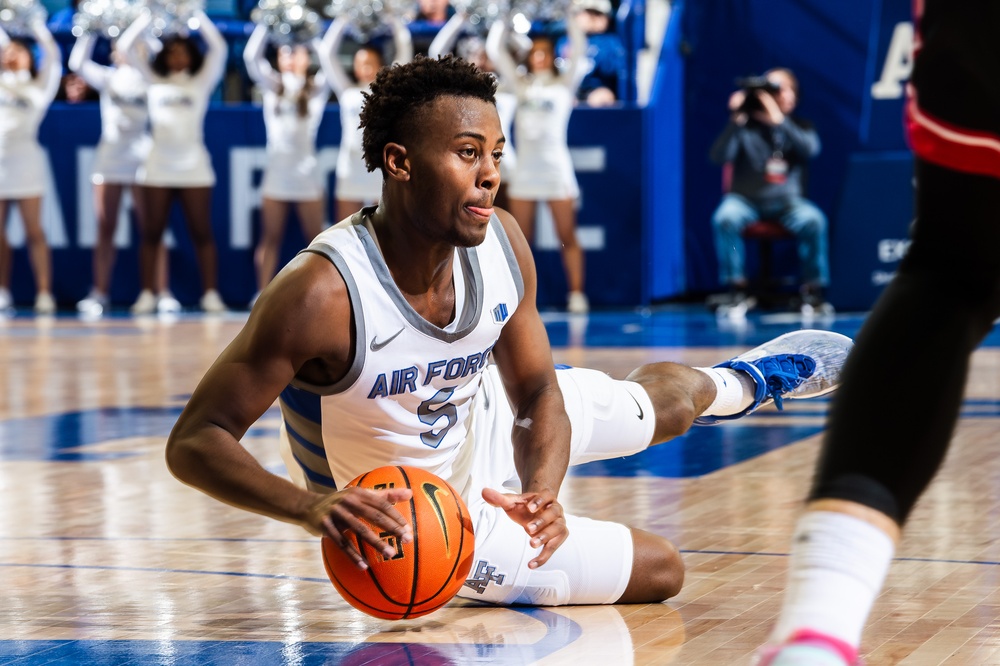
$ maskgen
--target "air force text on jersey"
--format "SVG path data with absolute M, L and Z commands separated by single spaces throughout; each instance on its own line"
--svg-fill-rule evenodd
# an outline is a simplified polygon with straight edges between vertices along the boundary
M 425 367 L 413 366 L 394 370 L 389 373 L 381 373 L 377 376 L 367 397 L 372 399 L 416 391 L 418 382 L 423 386 L 430 384 L 435 378 L 440 377 L 448 381 L 464 378 L 483 369 L 493 348 L 492 344 L 487 350 L 467 356 L 429 362 Z

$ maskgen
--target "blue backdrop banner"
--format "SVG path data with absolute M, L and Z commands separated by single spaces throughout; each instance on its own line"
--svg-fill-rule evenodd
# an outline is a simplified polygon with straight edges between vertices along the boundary
M 579 232 L 588 264 L 588 292 L 594 306 L 632 306 L 642 302 L 644 251 L 640 241 L 642 230 L 642 111 L 637 109 L 579 109 L 573 114 L 568 137 L 582 192 L 579 210 Z M 212 224 L 219 251 L 220 293 L 231 307 L 244 307 L 256 290 L 251 256 L 259 234 L 259 190 L 265 158 L 265 132 L 260 109 L 249 105 L 221 105 L 211 108 L 205 122 L 205 137 L 217 176 L 212 203 Z M 57 103 L 49 110 L 39 136 L 50 157 L 51 177 L 43 204 L 43 223 L 53 251 L 54 292 L 61 305 L 68 306 L 87 294 L 91 281 L 91 255 L 97 232 L 89 174 L 101 126 L 97 104 L 69 105 Z M 543 306 L 564 306 L 566 289 L 557 240 L 547 211 L 541 210 L 534 244 L 539 273 L 539 303 Z M 174 211 L 168 239 L 171 249 L 171 286 L 179 301 L 190 306 L 200 298 L 200 281 L 181 213 Z M 119 250 L 113 281 L 112 300 L 119 304 L 129 304 L 138 294 L 137 235 L 126 208 L 122 214 L 116 239 Z M 13 290 L 16 302 L 29 305 L 34 299 L 34 284 L 24 246 L 24 229 L 16 212 L 7 225 L 14 252 Z M 326 176 L 328 206 L 333 199 L 340 126 L 337 108 L 331 105 L 321 125 L 318 139 L 319 159 Z M 305 242 L 294 220 L 289 221 L 281 262 L 291 258 Z
M 871 305 L 895 267 L 895 262 L 880 261 L 879 242 L 904 238 L 912 213 L 912 184 L 899 174 L 905 169 L 906 147 L 902 123 L 904 86 L 910 72 L 912 37 L 909 0 L 865 0 L 849 3 L 834 3 L 823 0 L 774 0 L 766 3 L 747 0 L 704 0 L 686 5 L 684 28 L 687 56 L 685 78 L 685 228 L 688 287 L 691 292 L 711 292 L 720 288 L 709 220 L 720 197 L 720 168 L 708 162 L 708 149 L 727 121 L 727 101 L 737 77 L 761 73 L 774 66 L 789 67 L 799 76 L 802 96 L 796 114 L 815 123 L 824 148 L 811 167 L 808 195 L 826 212 L 831 224 L 831 301 L 840 309 L 865 309 Z M 794 252 L 780 253 L 784 270 L 797 271 Z

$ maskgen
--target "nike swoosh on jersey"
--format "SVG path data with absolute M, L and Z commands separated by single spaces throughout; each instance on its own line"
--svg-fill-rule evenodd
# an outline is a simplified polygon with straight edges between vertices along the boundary
M 391 342 L 402 333 L 404 329 L 401 329 L 395 333 L 395 334 L 384 340 L 380 341 L 376 338 L 378 337 L 372 339 L 370 345 L 370 350 L 373 352 L 377 352 L 383 348 Z

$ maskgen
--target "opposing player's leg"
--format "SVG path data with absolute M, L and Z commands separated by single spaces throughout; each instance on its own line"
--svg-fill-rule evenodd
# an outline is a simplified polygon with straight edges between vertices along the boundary
M 854 663 L 868 614 L 883 585 L 902 526 L 942 462 L 958 417 L 971 354 L 1000 314 L 1000 259 L 994 249 L 1000 241 L 1000 127 L 997 123 L 1000 59 L 994 30 L 1000 22 L 1000 9 L 990 3 L 968 7 L 961 3 L 927 0 L 918 23 L 922 37 L 912 80 L 918 96 L 910 101 L 911 140 L 919 157 L 916 164 L 916 216 L 910 248 L 897 275 L 880 298 L 859 335 L 857 348 L 845 369 L 843 388 L 834 403 L 808 507 L 796 526 L 784 603 L 761 663 L 776 666 L 826 663 L 839 666 Z M 906 323 L 916 317 L 927 324 L 917 337 Z

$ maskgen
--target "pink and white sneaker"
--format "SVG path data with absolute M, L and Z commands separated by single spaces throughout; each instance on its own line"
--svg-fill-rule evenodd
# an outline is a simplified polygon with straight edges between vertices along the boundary
M 788 641 L 781 645 L 764 646 L 758 653 L 756 666 L 861 666 L 856 649 L 842 640 L 811 630 L 798 630 Z

